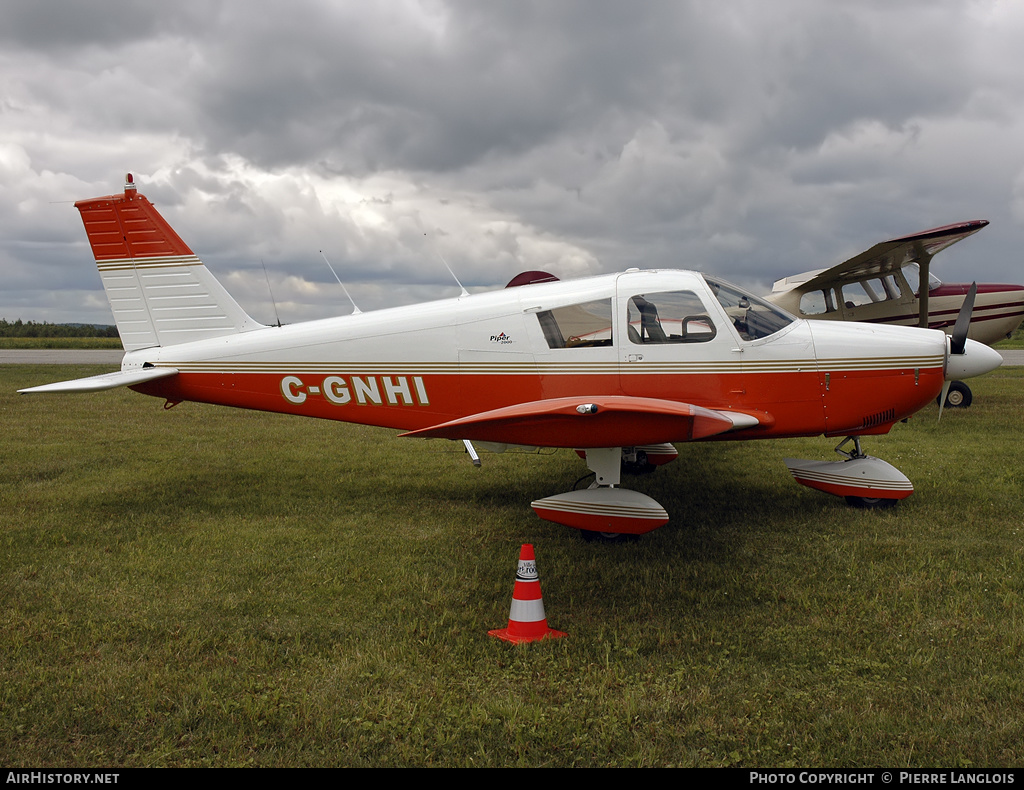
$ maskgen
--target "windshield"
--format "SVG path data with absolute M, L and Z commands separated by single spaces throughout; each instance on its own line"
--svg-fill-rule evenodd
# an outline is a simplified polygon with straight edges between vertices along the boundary
M 794 318 L 775 306 L 745 292 L 733 285 L 705 278 L 710 288 L 725 311 L 743 340 L 752 341 L 772 335 L 794 322 Z
M 920 284 L 920 266 L 916 263 L 910 263 L 903 266 L 902 271 L 907 281 L 913 290 L 916 297 L 919 296 Z M 928 290 L 932 291 L 941 286 L 942 281 L 929 271 L 929 281 Z

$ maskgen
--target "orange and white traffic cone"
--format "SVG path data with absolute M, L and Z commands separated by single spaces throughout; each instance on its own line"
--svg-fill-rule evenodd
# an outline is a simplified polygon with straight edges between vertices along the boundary
M 514 643 L 530 642 L 547 638 L 560 638 L 567 634 L 548 627 L 544 609 L 533 546 L 529 544 L 523 544 L 518 565 L 509 619 L 508 628 L 492 630 L 488 633 L 497 638 Z

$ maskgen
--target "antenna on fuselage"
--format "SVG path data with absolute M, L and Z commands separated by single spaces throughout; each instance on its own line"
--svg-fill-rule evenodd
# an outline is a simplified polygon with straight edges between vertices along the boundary
M 338 276 L 323 251 L 321 249 L 320 253 L 338 282 L 349 299 L 353 307 L 353 314 L 359 314 L 361 313 L 344 284 Z
M 457 277 L 442 255 L 438 252 L 438 256 L 449 272 L 461 290 L 460 296 L 469 296 L 469 293 L 462 284 Z
M 469 293 L 462 284 L 446 260 L 440 252 L 436 250 L 436 254 L 457 284 L 461 290 L 460 296 L 469 296 Z M 424 233 L 424 237 L 429 234 Z
M 273 295 L 265 262 L 261 257 L 261 262 L 264 271 L 265 277 L 268 287 L 268 291 L 270 295 L 274 309 L 277 328 L 282 326 L 276 305 L 276 301 Z

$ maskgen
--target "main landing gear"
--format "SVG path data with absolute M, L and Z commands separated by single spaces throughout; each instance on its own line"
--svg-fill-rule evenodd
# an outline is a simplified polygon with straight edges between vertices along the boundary
M 797 459 L 785 459 L 786 464 L 796 481 L 811 488 L 842 497 L 853 507 L 877 509 L 894 507 L 901 500 L 913 493 L 913 487 L 909 479 L 894 467 L 883 460 L 866 455 L 862 450 L 859 436 L 851 436 L 843 440 L 834 450 L 847 460 L 835 462 L 826 462 Z M 853 445 L 853 450 L 843 450 L 851 441 Z
M 581 530 L 591 538 L 615 539 L 627 535 L 641 535 L 664 525 L 669 519 L 667 512 L 656 500 L 642 493 L 619 487 L 622 473 L 650 466 L 652 456 L 671 460 L 677 455 L 671 445 L 655 445 L 650 448 L 607 448 L 580 450 L 595 478 L 588 488 L 559 494 L 530 503 L 540 518 Z M 889 463 L 863 453 L 859 436 L 849 436 L 836 446 L 835 451 L 845 460 L 829 462 L 785 458 L 786 464 L 796 481 L 811 488 L 844 498 L 851 506 L 867 509 L 888 509 L 913 493 L 913 486 L 907 477 Z
M 640 535 L 664 525 L 670 519 L 665 509 L 651 497 L 636 491 L 619 488 L 624 462 L 624 448 L 592 448 L 577 452 L 584 455 L 589 469 L 596 475 L 590 488 L 563 493 L 532 502 L 531 506 L 540 518 L 601 535 L 609 539 L 613 535 Z M 636 465 L 636 448 L 626 448 L 626 463 Z M 657 452 L 642 450 L 646 467 Z M 671 457 L 675 458 L 675 450 L 671 447 Z

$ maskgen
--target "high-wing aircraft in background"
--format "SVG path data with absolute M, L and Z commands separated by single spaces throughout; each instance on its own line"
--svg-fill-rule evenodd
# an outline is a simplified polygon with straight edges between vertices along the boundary
M 935 328 L 951 332 L 969 289 L 969 284 L 944 284 L 929 271 L 931 259 L 940 251 L 984 228 L 988 221 L 975 220 L 924 231 L 877 244 L 866 251 L 838 265 L 779 279 L 766 299 L 803 318 L 870 322 Z M 1024 320 L 1024 285 L 978 284 L 968 338 L 990 345 L 1010 336 Z M 967 384 L 957 381 L 948 390 L 945 406 L 968 407 L 973 397 Z
M 882 434 L 935 399 L 947 381 L 982 374 L 1001 364 L 998 353 L 966 337 L 971 305 L 966 304 L 952 336 L 930 329 L 802 320 L 723 281 L 685 270 L 635 270 L 565 282 L 532 272 L 497 291 L 284 326 L 263 326 L 248 316 L 128 178 L 124 193 L 77 202 L 126 353 L 119 372 L 27 389 L 21 392 L 90 392 L 124 386 L 168 402 L 194 401 L 395 428 L 405 436 L 461 440 L 475 462 L 478 448 L 499 451 L 509 446 L 575 448 L 595 475 L 592 487 L 547 497 L 531 504 L 540 517 L 593 533 L 645 533 L 669 521 L 664 507 L 646 495 L 619 487 L 623 465 L 658 465 L 676 457 L 673 443 L 710 440 L 744 440 L 821 435 L 845 438 L 836 449 L 846 460 L 831 462 L 786 460 L 797 481 L 866 506 L 892 504 L 913 492 L 911 482 L 890 464 L 862 453 L 861 436 Z

